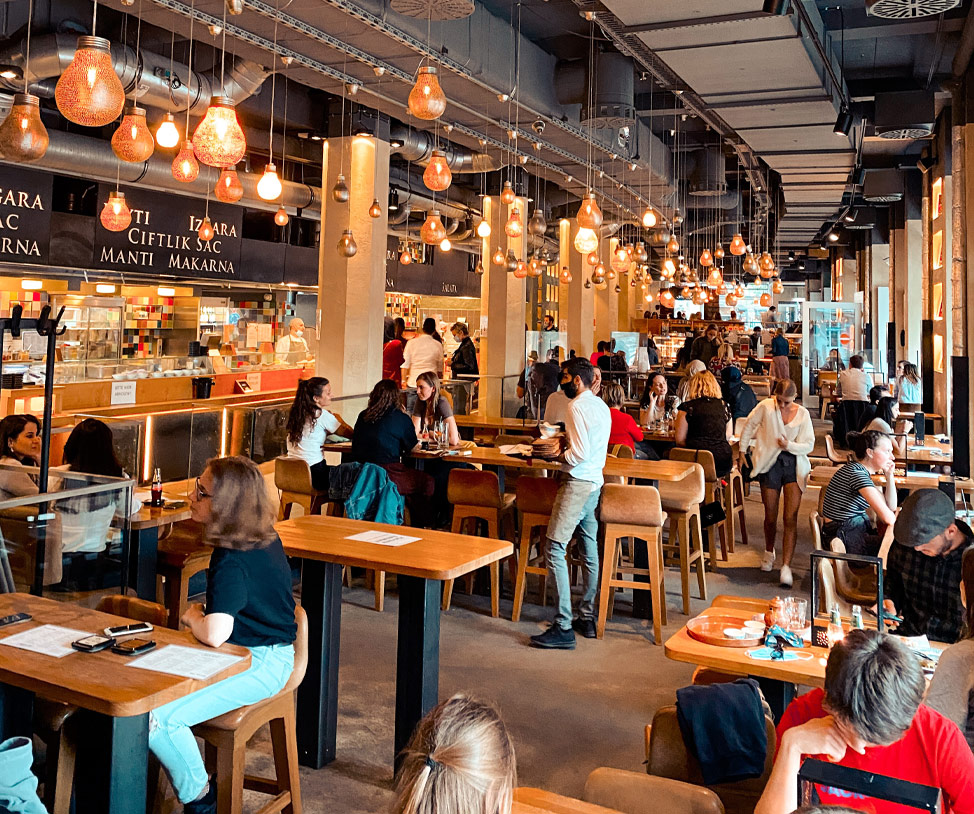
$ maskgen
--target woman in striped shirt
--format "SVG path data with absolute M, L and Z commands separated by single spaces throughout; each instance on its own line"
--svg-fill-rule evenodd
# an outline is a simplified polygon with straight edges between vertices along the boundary
M 846 438 L 857 460 L 843 465 L 833 475 L 825 489 L 822 510 L 822 535 L 825 546 L 836 536 L 842 540 L 848 553 L 875 556 L 879 550 L 881 535 L 872 525 L 866 513 L 871 509 L 882 524 L 890 525 L 894 523 L 897 498 L 894 476 L 894 458 L 891 438 L 885 433 L 873 430 L 868 430 L 860 433 L 852 432 Z M 872 476 L 881 473 L 887 478 L 885 488 L 882 492 L 872 480 Z

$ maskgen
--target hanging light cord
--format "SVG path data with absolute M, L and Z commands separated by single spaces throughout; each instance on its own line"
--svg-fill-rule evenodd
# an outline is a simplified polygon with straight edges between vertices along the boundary
M 171 54 L 169 71 L 167 79 L 169 90 L 170 104 L 167 113 L 171 113 L 171 108 L 176 103 L 173 95 L 174 87 L 173 79 L 174 61 L 174 49 L 175 31 L 173 31 L 171 38 Z
M 25 61 L 24 80 L 24 94 L 28 93 L 29 70 L 30 60 L 30 45 L 33 9 L 34 5 L 33 0 L 29 0 L 29 5 L 27 31 L 26 57 Z
M 269 147 L 270 162 L 273 163 L 273 156 L 274 152 L 273 147 L 274 116 L 275 106 L 277 63 L 278 56 L 277 51 L 278 23 L 277 17 L 275 17 L 274 30 L 274 68 L 272 74 L 272 92 L 270 110 Z
M 286 153 L 286 126 L 287 120 L 288 92 L 287 71 L 288 63 L 285 62 L 283 79 L 284 85 L 284 113 L 283 117 L 281 141 L 282 145 L 280 176 L 283 181 L 284 178 L 284 172 Z M 273 160 L 273 153 L 271 157 Z
M 189 35 L 188 57 L 187 64 L 188 68 L 187 87 L 186 126 L 185 139 L 190 140 L 190 131 L 189 127 L 190 121 L 190 111 L 192 104 L 190 100 L 189 87 L 189 82 L 192 77 L 193 36 L 195 17 L 195 0 L 191 0 L 190 30 Z
M 92 36 L 96 36 L 96 29 L 97 13 L 98 5 L 97 0 L 94 0 L 93 5 L 92 30 Z

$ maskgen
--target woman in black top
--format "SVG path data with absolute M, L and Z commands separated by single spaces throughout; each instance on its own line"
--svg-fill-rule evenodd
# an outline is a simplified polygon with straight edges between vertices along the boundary
M 479 375 L 479 367 L 475 345 L 469 335 L 469 330 L 466 324 L 462 322 L 455 322 L 451 328 L 454 339 L 459 343 L 459 347 L 454 351 L 451 362 L 451 372 L 453 376 L 464 375 Z
M 413 423 L 403 410 L 399 390 L 391 380 L 383 379 L 376 384 L 370 394 L 367 408 L 360 413 L 355 425 L 352 446 L 352 460 L 382 466 L 408 503 L 414 523 L 425 526 L 430 518 L 429 502 L 434 490 L 434 480 L 426 473 L 403 465 L 401 456 L 421 447 Z
M 721 398 L 721 393 L 715 377 L 708 371 L 693 376 L 687 387 L 687 399 L 680 404 L 675 427 L 676 446 L 710 451 L 714 458 L 717 477 L 726 477 L 733 466 L 732 452 L 729 442 L 732 432 L 732 420 L 727 406 Z
M 167 772 L 179 799 L 188 814 L 216 814 L 216 784 L 208 779 L 191 726 L 275 695 L 285 686 L 294 668 L 295 606 L 291 590 L 291 571 L 275 529 L 276 507 L 269 496 L 260 470 L 251 460 L 241 457 L 210 459 L 191 497 L 193 519 L 203 525 L 205 542 L 214 548 L 209 567 L 206 605 L 192 604 L 180 620 L 201 643 L 216 648 L 227 642 L 249 648 L 252 662 L 247 670 L 154 710 L 150 715 L 149 746 Z
M 757 405 L 757 400 L 752 388 L 747 383 L 743 382 L 741 370 L 735 366 L 728 366 L 721 370 L 722 385 L 721 390 L 722 397 L 731 412 L 731 417 L 735 421 L 739 418 L 746 418 Z

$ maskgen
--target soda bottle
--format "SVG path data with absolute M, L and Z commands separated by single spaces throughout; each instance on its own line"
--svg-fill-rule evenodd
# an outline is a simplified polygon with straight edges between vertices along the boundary
M 150 505 L 154 507 L 161 507 L 163 503 L 161 468 L 155 468 L 151 486 L 151 498 Z

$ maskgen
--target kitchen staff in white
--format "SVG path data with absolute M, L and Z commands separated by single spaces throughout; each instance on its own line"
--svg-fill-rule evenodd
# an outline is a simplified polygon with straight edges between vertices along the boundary
M 307 341 L 304 337 L 305 324 L 301 318 L 295 317 L 289 323 L 289 331 L 276 342 L 275 350 L 279 362 L 294 364 L 310 357 Z

